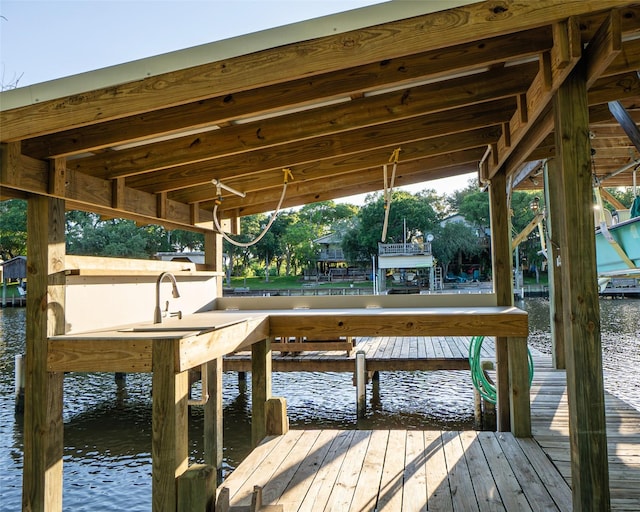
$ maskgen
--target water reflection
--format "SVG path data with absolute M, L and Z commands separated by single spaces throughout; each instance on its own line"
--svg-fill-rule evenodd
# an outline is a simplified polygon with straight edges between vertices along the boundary
M 125 387 L 118 386 L 112 373 L 70 373 L 65 376 L 64 439 L 64 510 L 145 511 L 151 509 L 151 377 L 146 374 L 128 374 Z M 473 397 L 470 378 L 466 372 L 390 372 L 380 374 L 378 394 L 373 393 L 374 383 L 368 383 L 367 394 L 370 406 L 366 417 L 358 421 L 355 417 L 355 391 L 350 374 L 283 373 L 273 375 L 273 394 L 287 399 L 292 428 L 405 428 L 465 429 L 473 426 Z M 0 311 L 0 486 L 2 492 L 0 511 L 20 510 L 23 423 L 13 415 L 13 365 L 15 355 L 24 351 L 25 310 L 9 308 Z M 607 389 L 621 395 L 640 408 L 640 385 L 634 372 L 640 365 L 640 300 L 601 300 L 605 379 Z M 251 434 L 250 415 L 251 386 L 249 374 L 246 384 L 239 383 L 236 374 L 224 374 L 224 475 L 233 469 L 248 453 Z M 549 304 L 547 299 L 529 299 L 517 305 L 529 312 L 532 345 L 550 353 Z M 192 461 L 201 462 L 203 418 L 202 408 L 193 407 L 191 411 L 189 439 Z

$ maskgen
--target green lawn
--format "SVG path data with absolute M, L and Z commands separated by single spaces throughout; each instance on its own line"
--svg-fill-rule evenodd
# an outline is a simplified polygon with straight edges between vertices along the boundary
M 263 277 L 254 277 L 250 278 L 236 277 L 231 277 L 231 288 L 241 288 L 245 287 L 254 290 L 273 290 L 302 289 L 303 285 L 310 286 L 315 283 L 312 281 L 305 281 L 299 276 L 271 276 L 268 283 Z M 323 282 L 316 284 L 320 288 L 350 288 L 352 284 L 354 288 L 372 289 L 372 283 L 369 281 L 363 282 L 341 281 L 339 282 Z M 224 282 L 226 288 L 226 279 Z

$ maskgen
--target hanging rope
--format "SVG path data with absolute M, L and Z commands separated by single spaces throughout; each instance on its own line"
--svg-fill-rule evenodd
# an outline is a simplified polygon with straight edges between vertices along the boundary
M 287 168 L 282 169 L 283 175 L 283 187 L 280 199 L 276 208 L 268 223 L 263 230 L 253 241 L 244 243 L 234 240 L 225 233 L 221 227 L 217 217 L 217 211 L 218 207 L 221 203 L 221 196 L 216 200 L 213 212 L 213 221 L 216 228 L 223 238 L 233 245 L 238 247 L 247 248 L 256 244 L 266 235 L 280 211 L 286 192 L 288 181 L 294 179 L 291 170 Z M 218 191 L 219 197 L 220 195 L 220 191 Z
M 392 153 L 389 159 L 389 163 L 393 162 L 391 178 L 388 186 L 387 183 L 387 164 L 383 164 L 383 182 L 384 188 L 383 190 L 384 206 L 385 211 L 381 241 L 385 242 L 387 233 L 390 208 L 395 179 L 396 171 L 399 158 L 399 154 L 402 148 L 397 147 Z

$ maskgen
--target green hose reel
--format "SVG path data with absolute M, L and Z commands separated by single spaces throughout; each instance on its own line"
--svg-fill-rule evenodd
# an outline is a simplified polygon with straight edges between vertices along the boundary
M 494 384 L 488 380 L 482 367 L 480 355 L 484 336 L 473 336 L 469 346 L 469 361 L 472 380 L 475 387 L 479 392 L 483 399 L 490 403 L 495 404 L 497 400 L 497 392 Z M 528 355 L 529 383 L 531 385 L 533 379 L 534 369 L 533 359 L 529 350 L 527 350 Z

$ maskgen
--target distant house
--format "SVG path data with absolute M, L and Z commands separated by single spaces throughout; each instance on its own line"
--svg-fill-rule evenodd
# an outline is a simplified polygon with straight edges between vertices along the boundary
M 363 280 L 366 278 L 367 272 L 359 268 L 349 267 L 342 249 L 342 233 L 338 232 L 333 232 L 312 241 L 320 246 L 320 251 L 316 259 L 315 277 L 320 280 L 338 281 Z
M 22 298 L 26 295 L 25 281 L 27 274 L 26 256 L 17 256 L 7 261 L 0 263 L 0 282 L 2 285 L 1 295 L 3 308 L 6 304 L 7 296 L 7 286 L 9 282 L 15 281 L 19 281 L 21 286 L 17 287 L 17 291 Z
M 327 274 L 333 269 L 340 267 L 346 267 L 347 263 L 342 248 L 342 234 L 338 232 L 333 232 L 312 241 L 321 247 L 317 259 L 317 264 L 316 268 L 319 274 Z
M 22 282 L 27 276 L 27 269 L 26 256 L 18 256 L 0 264 L 2 267 L 2 279 L 9 281 L 18 281 Z
M 449 216 L 445 218 L 440 221 L 440 226 L 443 227 L 449 223 L 460 223 L 465 225 L 475 230 L 479 245 L 482 247 L 488 248 L 490 239 L 490 227 L 480 227 L 467 221 L 463 215 L 457 213 Z

